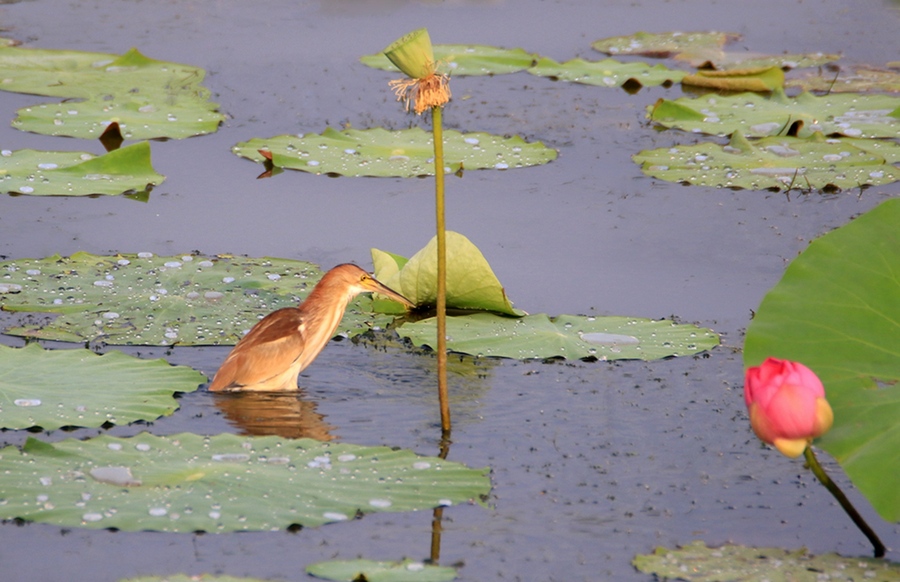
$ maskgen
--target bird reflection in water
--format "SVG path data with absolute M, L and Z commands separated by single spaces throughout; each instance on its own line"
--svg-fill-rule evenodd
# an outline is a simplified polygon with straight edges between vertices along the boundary
M 316 411 L 317 403 L 308 399 L 302 388 L 292 392 L 246 392 L 214 393 L 215 404 L 223 413 L 229 423 L 239 429 L 241 434 L 261 436 L 279 436 L 285 438 L 310 438 L 322 441 L 329 441 L 335 438 L 330 432 L 336 428 L 325 422 L 324 416 Z

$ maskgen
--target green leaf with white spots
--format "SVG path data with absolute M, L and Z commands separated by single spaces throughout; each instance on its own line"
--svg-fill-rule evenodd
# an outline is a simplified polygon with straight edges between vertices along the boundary
M 194 391 L 206 380 L 205 376 L 187 367 L 170 365 L 163 360 L 141 360 L 113 350 L 100 356 L 86 349 L 58 350 L 44 350 L 37 344 L 30 344 L 22 348 L 0 347 L 0 429 L 23 429 L 37 427 L 50 431 L 66 426 L 98 427 L 108 422 L 121 425 L 140 420 L 150 421 L 173 413 L 179 407 L 172 393 Z
M 790 79 L 786 83 L 786 87 L 795 87 L 810 91 L 834 93 L 873 91 L 900 93 L 900 71 L 885 69 L 880 69 L 864 66 L 843 68 L 838 72 L 821 71 L 817 73 Z
M 55 256 L 42 259 L 22 259 L 0 262 L 0 307 L 7 311 L 52 313 L 60 316 L 42 325 L 34 324 L 4 330 L 7 334 L 51 340 L 87 342 L 94 341 L 117 345 L 232 345 L 264 315 L 281 307 L 294 306 L 305 297 L 322 275 L 321 269 L 310 263 L 285 259 L 189 255 L 161 257 L 146 253 L 100 256 L 81 252 L 68 257 Z M 385 327 L 393 318 L 372 313 L 370 297 L 359 297 L 350 306 L 338 330 L 338 334 L 353 334 L 368 330 L 371 325 Z
M 711 31 L 701 32 L 674 32 L 656 33 L 638 32 L 630 35 L 606 38 L 595 41 L 591 45 L 594 50 L 612 55 L 638 55 L 662 58 L 666 58 L 682 53 L 706 50 L 719 50 L 730 40 L 741 38 L 739 34 Z
M 78 99 L 68 102 L 27 107 L 20 109 L 12 125 L 16 128 L 43 134 L 97 139 L 111 121 L 118 121 L 124 139 L 179 138 L 215 132 L 225 116 L 217 111 L 218 104 L 209 101 L 210 92 L 201 84 L 206 72 L 198 67 L 149 59 L 133 48 L 122 56 L 102 53 L 0 47 L 0 90 Z
M 412 511 L 483 500 L 492 489 L 487 469 L 471 469 L 461 464 L 397 449 L 274 437 L 251 437 L 223 434 L 210 437 L 187 433 L 161 437 L 144 433 L 128 438 L 101 436 L 83 441 L 70 439 L 50 444 L 30 438 L 21 450 L 10 446 L 0 451 L 0 488 L 5 502 L 0 505 L 0 519 L 22 519 L 65 527 L 112 528 L 128 531 L 209 532 L 274 531 L 298 524 L 307 528 L 352 519 L 363 513 Z
M 718 336 L 709 329 L 662 320 L 609 316 L 602 317 L 562 315 L 552 318 L 544 314 L 539 314 L 516 318 L 483 313 L 447 318 L 447 350 L 473 355 L 522 359 L 542 359 L 558 357 L 569 359 L 596 358 L 600 360 L 636 359 L 651 360 L 669 357 L 690 355 L 711 349 L 720 343 Z M 436 319 L 429 319 L 401 325 L 397 330 L 402 337 L 407 337 L 416 345 L 434 347 L 436 332 Z
M 521 71 L 531 66 L 539 57 L 520 48 L 508 49 L 482 45 L 444 45 L 433 45 L 434 55 L 438 72 L 449 74 L 453 76 L 471 76 L 505 74 Z M 361 57 L 360 61 L 367 66 L 400 74 L 399 69 L 383 54 L 382 52 Z
M 653 554 L 635 556 L 632 564 L 640 571 L 664 580 L 684 580 L 690 582 L 718 582 L 726 580 L 736 582 L 766 582 L 776 580 L 809 581 L 823 580 L 847 582 L 865 580 L 875 580 L 887 582 L 900 582 L 900 564 L 884 560 L 865 557 L 846 557 L 835 554 L 813 555 L 804 549 L 794 550 L 740 546 L 729 544 L 717 547 L 707 547 L 704 542 L 697 541 L 676 549 L 658 547 Z
M 769 97 L 748 93 L 731 96 L 707 95 L 695 98 L 680 98 L 674 101 L 675 109 L 669 100 L 661 99 L 653 106 L 648 107 L 648 118 L 666 127 L 723 136 L 738 131 L 748 137 L 763 137 L 788 134 L 806 138 L 817 132 L 848 137 L 877 138 L 900 138 L 900 97 L 881 95 L 835 94 L 818 97 L 806 92 L 794 97 L 788 97 L 781 91 L 776 91 Z
M 433 175 L 433 135 L 419 128 L 391 131 L 379 128 L 364 130 L 337 130 L 328 127 L 322 134 L 284 135 L 264 139 L 256 138 L 236 144 L 231 150 L 237 155 L 263 164 L 268 158 L 273 166 L 319 174 L 351 176 L 406 177 Z M 512 169 L 548 163 L 556 158 L 558 152 L 539 143 L 528 143 L 518 136 L 505 138 L 482 133 L 462 133 L 447 129 L 444 133 L 445 173 L 452 173 L 460 170 L 491 169 Z
M 81 196 L 98 194 L 113 195 L 146 191 L 166 180 L 164 176 L 156 173 L 151 164 L 150 147 L 147 142 L 141 142 L 98 156 L 83 152 L 53 152 L 30 150 L 0 151 L 0 191 L 17 194 L 44 196 L 62 195 L 67 196 Z
M 652 66 L 642 62 L 621 62 L 610 59 L 599 61 L 588 61 L 581 59 L 575 59 L 562 63 L 543 57 L 532 67 L 528 69 L 529 73 L 538 76 L 547 77 L 557 80 L 607 87 L 626 87 L 655 86 L 679 81 L 687 74 L 683 71 L 673 70 L 658 64 Z
M 900 169 L 890 164 L 900 161 L 900 144 L 887 140 L 844 139 L 826 139 L 819 133 L 808 138 L 772 137 L 749 141 L 736 131 L 729 144 L 723 146 L 713 142 L 648 150 L 635 154 L 633 158 L 645 174 L 667 181 L 710 187 L 743 188 L 757 190 L 771 189 L 786 190 L 792 189 L 833 191 L 885 184 L 900 180 Z
M 450 309 L 490 311 L 510 315 L 524 315 L 522 311 L 514 308 L 506 295 L 503 287 L 480 250 L 464 235 L 451 231 L 446 231 L 447 268 L 446 279 L 446 306 Z M 418 307 L 433 307 L 437 300 L 437 240 L 434 236 L 426 246 L 408 260 L 372 248 L 373 262 L 375 266 L 375 277 L 411 301 Z
M 314 563 L 306 568 L 307 573 L 318 578 L 340 582 L 355 582 L 361 580 L 368 582 L 448 582 L 457 578 L 457 572 L 455 568 L 423 563 L 407 559 L 400 562 L 377 561 L 365 559 L 353 559 L 351 560 L 338 560 Z

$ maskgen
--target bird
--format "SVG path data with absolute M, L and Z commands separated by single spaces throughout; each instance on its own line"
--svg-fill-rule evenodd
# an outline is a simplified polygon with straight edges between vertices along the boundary
M 251 329 L 234 347 L 218 370 L 208 388 L 212 392 L 251 391 L 277 391 L 298 390 L 298 374 L 311 364 L 335 333 L 349 303 L 360 293 L 375 292 L 399 302 L 408 307 L 415 307 L 412 302 L 378 281 L 366 271 L 353 264 L 346 263 L 335 266 L 325 274 L 302 303 L 295 307 L 282 308 L 270 313 L 254 325 Z

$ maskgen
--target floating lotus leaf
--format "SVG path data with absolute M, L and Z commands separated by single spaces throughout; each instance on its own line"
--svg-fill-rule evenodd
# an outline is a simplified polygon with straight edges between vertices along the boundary
M 714 347 L 719 344 L 718 336 L 711 330 L 690 325 L 676 324 L 670 321 L 611 316 L 603 317 L 562 315 L 552 318 L 544 314 L 514 318 L 485 313 L 447 318 L 447 350 L 474 355 L 522 359 L 562 357 L 568 359 L 596 358 L 602 360 L 634 359 L 649 360 L 694 354 Z M 415 345 L 433 347 L 436 335 L 436 319 L 430 318 L 419 322 L 402 324 L 397 330 L 400 335 L 411 339 Z
M 0 262 L 0 308 L 9 311 L 56 313 L 58 317 L 42 325 L 29 325 L 5 330 L 8 334 L 45 339 L 82 342 L 93 341 L 122 345 L 232 345 L 264 315 L 278 308 L 295 305 L 306 296 L 323 273 L 312 263 L 284 259 L 189 255 L 161 257 L 146 253 L 100 256 L 81 252 L 68 257 L 55 256 L 42 259 L 23 259 Z M 373 315 L 369 297 L 359 297 L 349 308 L 337 333 L 355 333 L 369 329 L 369 323 L 386 327 L 391 317 Z
M 432 134 L 419 128 L 391 131 L 379 128 L 364 130 L 336 130 L 328 127 L 322 134 L 285 135 L 264 139 L 256 138 L 235 145 L 232 150 L 236 155 L 261 163 L 268 158 L 274 166 L 320 174 L 353 176 L 407 177 L 433 175 L 433 149 Z M 518 136 L 505 138 L 482 133 L 464 133 L 448 130 L 443 133 L 445 168 L 446 173 L 452 173 L 462 169 L 511 169 L 548 163 L 557 157 L 556 151 L 538 142 L 528 143 Z M 258 150 L 268 152 L 264 157 Z
M 726 91 L 740 91 L 771 92 L 784 86 L 784 73 L 780 67 L 776 66 L 735 69 L 730 69 L 723 71 L 702 71 L 684 77 L 681 82 L 686 85 Z
M 900 180 L 900 169 L 890 164 L 900 160 L 900 144 L 888 141 L 841 139 L 826 139 L 819 133 L 808 138 L 772 137 L 748 142 L 737 130 L 728 145 L 722 146 L 713 142 L 643 151 L 632 157 L 645 174 L 664 180 L 711 187 L 745 188 L 756 190 L 771 189 L 786 190 L 793 189 L 842 190 L 889 183 Z
M 712 95 L 695 98 L 682 98 L 672 101 L 661 99 L 648 109 L 648 118 L 666 127 L 717 135 L 729 135 L 738 130 L 748 137 L 760 137 L 790 134 L 805 138 L 816 132 L 853 137 L 876 138 L 900 138 L 900 98 L 882 95 L 835 94 L 818 97 L 806 92 L 794 97 L 788 97 L 781 91 L 777 91 L 767 98 L 751 92 L 727 97 Z
M 141 360 L 113 350 L 101 356 L 85 349 L 45 350 L 35 343 L 22 348 L 0 347 L 0 429 L 23 429 L 37 427 L 50 431 L 66 426 L 98 427 L 106 423 L 125 424 L 138 420 L 153 420 L 173 413 L 179 407 L 172 393 L 194 391 L 206 380 L 205 376 L 185 366 L 171 366 L 163 360 Z
M 592 48 L 600 52 L 612 55 L 641 55 L 653 57 L 666 58 L 682 53 L 713 49 L 717 50 L 724 46 L 726 42 L 740 38 L 739 34 L 709 31 L 707 32 L 676 32 L 656 33 L 638 32 L 631 35 L 614 37 L 598 40 L 592 43 Z
M 797 550 L 749 547 L 729 544 L 711 548 L 698 541 L 676 549 L 658 547 L 653 554 L 636 556 L 632 564 L 640 571 L 663 580 L 682 580 L 690 582 L 720 582 L 725 580 L 737 582 L 760 582 L 776 580 L 812 581 L 817 580 L 844 581 L 875 580 L 889 582 L 900 582 L 900 565 L 885 560 L 863 557 L 848 557 L 832 554 L 814 556 L 804 549 Z
M 490 311 L 512 315 L 524 315 L 522 311 L 516 310 L 506 296 L 504 289 L 479 249 L 463 235 L 452 231 L 446 231 L 447 273 L 446 305 L 448 309 L 479 310 Z M 435 305 L 437 298 L 437 240 L 434 236 L 427 245 L 408 260 L 376 249 L 371 249 L 376 278 L 403 295 L 419 307 Z
M 744 366 L 756 366 L 769 356 L 803 362 L 821 378 L 834 413 L 834 426 L 816 442 L 837 460 L 851 480 L 886 520 L 900 522 L 900 474 L 894 461 L 900 447 L 900 276 L 900 198 L 885 202 L 850 223 L 815 240 L 790 264 L 781 280 L 764 298 L 747 331 L 744 352 Z
M 339 560 L 315 563 L 306 568 L 306 572 L 313 576 L 327 580 L 353 582 L 364 580 L 368 582 L 448 582 L 457 578 L 457 572 L 455 568 L 422 563 L 407 559 L 400 562 L 390 562 L 361 559 Z
M 866 67 L 858 67 L 856 68 L 842 69 L 838 72 L 821 72 L 817 74 L 790 79 L 786 83 L 786 87 L 798 87 L 808 91 L 835 93 L 872 91 L 893 92 L 900 92 L 900 71 L 878 69 Z
M 209 91 L 201 85 L 205 74 L 203 69 L 186 65 L 149 59 L 133 48 L 122 56 L 100 53 L 0 47 L 0 90 L 71 98 L 81 100 L 22 108 L 12 126 L 22 130 L 51 135 L 61 135 L 85 138 L 98 138 L 110 121 L 117 121 L 125 139 L 182 138 L 216 131 L 224 116 L 216 111 L 218 105 L 209 101 Z
M 144 191 L 163 182 L 165 177 L 155 172 L 151 164 L 149 143 L 140 142 L 99 156 L 83 152 L 51 152 L 31 150 L 3 150 L 0 154 L 0 191 L 19 194 L 80 196 L 98 194 L 112 195 Z
M 653 86 L 680 81 L 686 74 L 686 72 L 669 69 L 659 64 L 652 66 L 642 62 L 631 62 L 625 63 L 609 59 L 598 61 L 586 61 L 582 59 L 575 59 L 562 63 L 547 58 L 543 58 L 527 71 L 533 75 L 553 78 L 559 80 L 606 87 Z
M 434 45 L 433 49 L 438 71 L 448 73 L 454 76 L 494 75 L 518 72 L 532 66 L 538 57 L 521 49 L 506 49 L 482 45 Z M 361 57 L 359 61 L 370 67 L 400 73 L 399 69 L 390 62 L 383 52 Z
M 34 521 L 65 527 L 115 528 L 127 531 L 212 532 L 280 530 L 295 524 L 308 527 L 353 519 L 360 513 L 413 511 L 480 500 L 487 496 L 491 487 L 487 469 L 470 469 L 461 464 L 391 448 L 325 443 L 309 439 L 288 440 L 277 437 L 251 437 L 223 434 L 210 437 L 187 433 L 161 437 L 144 433 L 128 438 L 101 436 L 84 441 L 71 439 L 50 444 L 30 438 L 21 450 L 10 446 L 0 451 L 0 488 L 5 502 L 0 506 L 0 518 Z

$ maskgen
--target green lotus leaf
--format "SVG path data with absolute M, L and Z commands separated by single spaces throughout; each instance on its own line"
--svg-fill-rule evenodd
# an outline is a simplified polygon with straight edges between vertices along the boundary
M 900 564 L 879 559 L 855 556 L 851 558 L 834 554 L 812 555 L 805 549 L 796 550 L 750 547 L 727 544 L 711 548 L 698 541 L 676 549 L 658 547 L 653 554 L 635 556 L 632 564 L 640 571 L 663 580 L 684 580 L 690 582 L 718 582 L 726 580 L 738 582 L 759 582 L 775 580 L 830 580 L 835 581 L 876 580 L 888 582 L 900 582 Z
M 713 49 L 718 50 L 728 42 L 741 37 L 737 33 L 710 32 L 676 32 L 656 33 L 638 32 L 630 35 L 606 38 L 593 42 L 591 46 L 597 51 L 612 55 L 639 55 L 666 58 L 682 53 Z
M 51 340 L 86 342 L 95 341 L 118 345 L 232 345 L 264 315 L 281 307 L 294 306 L 305 297 L 322 275 L 321 269 L 310 263 L 285 259 L 190 255 L 161 257 L 146 253 L 100 256 L 81 252 L 68 257 L 54 256 L 42 259 L 22 259 L 0 262 L 0 306 L 5 311 L 54 313 L 60 316 L 42 325 L 34 324 L 4 330 L 7 334 Z M 392 318 L 373 314 L 370 298 L 362 296 L 351 304 L 338 330 L 338 334 L 355 334 L 369 329 L 371 325 L 386 327 Z
M 790 134 L 806 138 L 818 131 L 826 135 L 871 138 L 900 138 L 900 98 L 882 95 L 834 94 L 818 97 L 806 92 L 794 97 L 788 97 L 781 91 L 776 91 L 769 97 L 748 93 L 731 96 L 708 95 L 696 98 L 680 98 L 674 102 L 681 110 L 692 111 L 692 115 L 673 115 L 673 109 L 664 98 L 648 109 L 648 118 L 666 127 L 717 135 L 729 135 L 738 130 L 748 137 L 761 137 Z
M 364 559 L 354 559 L 352 560 L 339 560 L 315 563 L 306 568 L 306 572 L 313 576 L 327 580 L 352 582 L 363 580 L 370 582 L 449 582 L 457 577 L 456 568 L 422 563 L 407 559 L 400 562 L 389 562 Z
M 713 62 L 716 67 L 723 70 L 736 69 L 777 67 L 784 70 L 801 68 L 820 67 L 840 59 L 840 54 L 812 53 L 782 54 L 774 55 L 763 55 L 742 52 L 738 53 L 725 52 Z
M 826 139 L 819 133 L 808 138 L 772 137 L 749 141 L 736 131 L 728 145 L 723 146 L 712 142 L 642 151 L 632 157 L 645 174 L 667 181 L 712 187 L 743 188 L 758 190 L 770 189 L 787 190 L 793 189 L 842 190 L 889 183 L 900 180 L 900 169 L 890 164 L 900 160 L 900 144 L 885 140 L 845 139 Z
M 789 79 L 786 83 L 786 87 L 796 87 L 809 91 L 836 93 L 874 91 L 900 93 L 900 71 L 883 69 L 879 69 L 862 66 L 857 68 L 842 69 L 837 73 L 821 72 L 797 78 Z
M 274 166 L 320 174 L 353 176 L 407 177 L 433 175 L 433 149 L 432 134 L 419 128 L 391 131 L 379 128 L 364 130 L 336 130 L 328 127 L 322 134 L 308 134 L 299 136 L 283 135 L 265 139 L 255 138 L 235 145 L 231 150 L 237 155 L 262 164 L 268 157 Z M 528 143 L 518 136 L 505 138 L 482 133 L 464 133 L 448 130 L 443 133 L 444 145 L 445 173 L 489 168 L 505 170 L 548 163 L 557 157 L 556 151 L 538 142 Z M 260 150 L 267 152 L 265 157 Z
M 463 235 L 452 231 L 446 231 L 447 276 L 446 305 L 448 309 L 481 310 L 513 315 L 523 315 L 522 311 L 515 309 L 506 296 L 504 289 L 479 249 Z M 407 261 L 399 257 L 373 249 L 372 253 L 375 266 L 375 277 L 410 300 L 418 307 L 435 306 L 437 298 L 437 238 L 433 237 L 427 245 Z
M 0 488 L 5 502 L 0 506 L 0 518 L 29 520 L 63 527 L 114 528 L 127 531 L 212 532 L 280 530 L 296 524 L 306 527 L 353 519 L 360 513 L 412 511 L 482 500 L 492 489 L 486 469 L 471 469 L 457 463 L 381 446 L 374 447 L 274 437 L 250 437 L 227 434 L 208 436 L 185 433 L 162 437 L 144 433 L 126 439 L 104 435 L 83 441 L 70 439 L 50 444 L 30 438 L 21 450 L 11 446 L 0 451 Z
M 569 359 L 597 358 L 601 360 L 635 359 L 648 360 L 695 354 L 712 348 L 719 344 L 718 336 L 711 330 L 690 325 L 676 324 L 670 321 L 612 316 L 582 316 L 562 315 L 552 318 L 544 314 L 514 318 L 485 313 L 451 317 L 447 319 L 447 350 L 478 356 L 503 357 L 517 359 L 544 359 L 558 357 Z M 402 337 L 407 337 L 416 345 L 433 347 L 436 335 L 436 323 L 434 318 L 401 325 L 397 330 Z
M 438 71 L 458 76 L 494 75 L 518 72 L 531 66 L 539 57 L 522 49 L 505 49 L 491 46 L 479 45 L 445 45 L 433 45 L 434 54 Z M 383 52 L 361 57 L 359 61 L 370 67 L 400 73 L 399 69 L 390 62 Z
M 680 81 L 687 74 L 682 71 L 673 70 L 659 64 L 652 66 L 642 62 L 621 62 L 610 59 L 599 61 L 588 61 L 581 59 L 575 59 L 562 63 L 543 57 L 532 67 L 528 69 L 529 73 L 538 76 L 549 77 L 559 80 L 608 87 L 639 86 L 653 86 Z
M 117 121 L 125 139 L 173 138 L 177 139 L 216 131 L 224 116 L 216 111 L 218 105 L 209 101 L 209 91 L 201 85 L 206 72 L 201 68 L 150 59 L 133 49 L 121 56 L 99 53 L 0 47 L 0 89 L 10 91 L 68 98 L 80 100 L 22 108 L 12 126 L 22 130 L 51 135 L 61 135 L 85 138 L 98 138 L 110 121 Z
M 108 423 L 121 425 L 138 420 L 152 420 L 172 414 L 178 407 L 173 392 L 193 392 L 207 379 L 202 374 L 184 366 L 171 366 L 163 360 L 141 360 L 113 350 L 101 356 L 85 349 L 59 350 L 45 350 L 35 343 L 22 348 L 0 347 L 0 427 L 7 429 L 23 429 L 37 427 L 50 431 L 66 426 L 98 427 Z
M 51 152 L 31 150 L 3 150 L 0 154 L 0 191 L 18 194 L 82 196 L 97 194 L 112 195 L 145 191 L 163 182 L 166 178 L 154 170 L 151 164 L 150 147 L 147 142 L 141 142 L 98 156 L 83 152 Z
M 684 85 L 727 91 L 738 91 L 771 92 L 777 89 L 783 88 L 785 78 L 783 70 L 778 66 L 731 69 L 721 71 L 713 71 L 701 70 L 686 76 L 681 80 Z
M 835 458 L 862 494 L 866 496 L 878 513 L 888 521 L 900 521 L 900 476 L 895 461 L 900 445 L 900 274 L 900 199 L 890 199 L 842 227 L 815 240 L 788 266 L 780 282 L 765 296 L 748 329 L 744 349 L 744 366 L 757 366 L 768 356 L 802 362 L 821 378 L 834 413 L 834 426 L 816 443 Z

